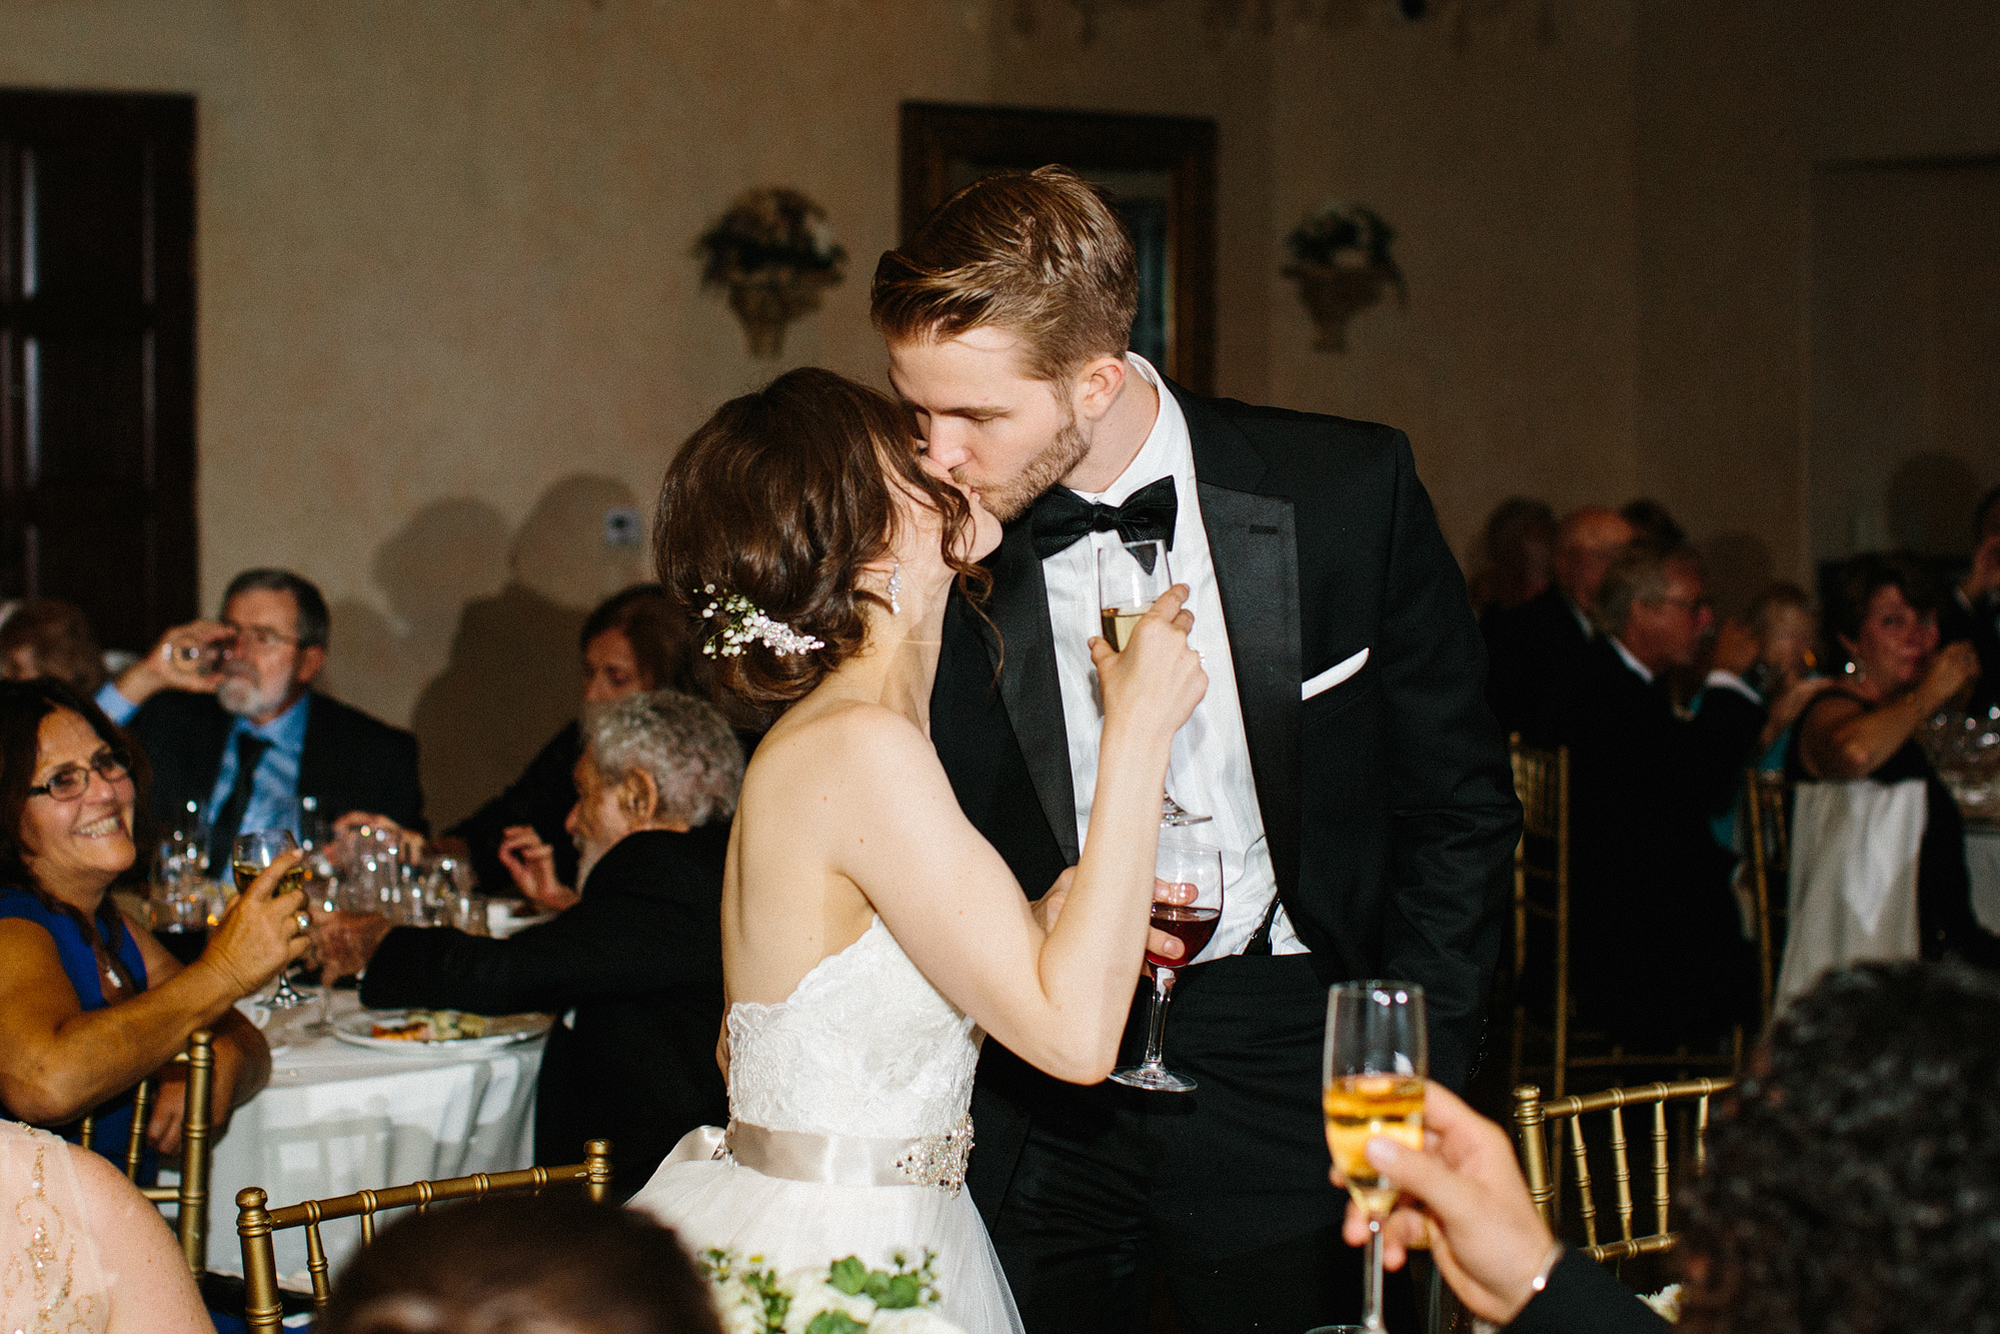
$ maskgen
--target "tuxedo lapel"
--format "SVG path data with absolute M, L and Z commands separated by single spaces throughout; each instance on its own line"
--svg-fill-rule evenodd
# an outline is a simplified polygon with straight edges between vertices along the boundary
M 1298 883 L 1301 814 L 1300 701 L 1301 661 L 1296 541 L 1292 503 L 1284 498 L 1249 494 L 1198 481 L 1199 501 L 1223 608 L 1259 807 L 1279 890 L 1288 894 Z
M 1022 751 L 1035 791 L 1052 831 L 1069 864 L 1074 865 L 1079 857 L 1074 789 L 1043 569 L 1033 547 L 1031 522 L 1025 519 L 1012 525 L 988 566 L 994 582 L 988 609 L 992 626 L 977 621 L 981 637 L 999 668 L 999 691 Z
M 1268 466 L 1253 444 L 1205 401 L 1170 383 L 1188 424 L 1201 513 L 1222 602 L 1259 807 L 1280 894 L 1296 889 L 1300 864 L 1302 771 L 1300 734 L 1302 663 L 1298 550 L 1292 500 L 1263 492 Z

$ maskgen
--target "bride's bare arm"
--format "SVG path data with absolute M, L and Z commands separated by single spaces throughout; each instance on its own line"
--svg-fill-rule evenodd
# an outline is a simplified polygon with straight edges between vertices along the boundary
M 936 987 L 1014 1053 L 1059 1078 L 1086 1084 L 1102 1080 L 1114 1064 L 1143 956 L 1153 891 L 1160 797 L 1170 741 L 1206 689 L 1207 679 L 1185 637 L 1191 623 L 1178 592 L 1162 599 L 1140 624 L 1124 654 L 1093 644 L 1107 711 L 1089 835 L 1062 911 L 1045 933 L 1002 858 L 966 819 L 927 739 L 901 719 L 873 709 L 841 720 L 844 765 L 833 781 L 830 868 L 859 885 L 905 951 Z

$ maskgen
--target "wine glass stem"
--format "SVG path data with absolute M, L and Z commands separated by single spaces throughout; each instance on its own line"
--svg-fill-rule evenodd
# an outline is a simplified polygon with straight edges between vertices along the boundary
M 1383 1317 L 1383 1287 L 1384 1275 L 1382 1231 L 1382 1220 L 1371 1217 L 1368 1222 L 1369 1236 L 1367 1249 L 1364 1328 L 1372 1334 L 1385 1334 L 1386 1328 Z
M 1174 969 L 1154 966 L 1154 989 L 1149 1006 L 1146 1048 L 1143 1065 L 1155 1068 L 1162 1066 L 1164 1029 L 1171 990 L 1174 980 Z

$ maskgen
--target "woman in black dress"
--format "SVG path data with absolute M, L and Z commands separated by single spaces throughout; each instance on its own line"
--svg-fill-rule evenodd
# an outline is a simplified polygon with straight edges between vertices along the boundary
M 1936 649 L 1935 602 L 1921 569 L 1896 558 L 1870 554 L 1853 557 L 1840 571 L 1828 611 L 1829 630 L 1848 663 L 1839 681 L 1808 704 L 1787 750 L 1785 771 L 1792 781 L 1868 779 L 1885 784 L 1921 779 L 1926 789 L 1926 821 L 1918 861 L 1918 915 L 1922 957 L 1935 960 L 1953 954 L 1985 967 L 2000 967 L 2000 938 L 1982 928 L 1972 910 L 1961 812 L 1914 736 L 1917 728 L 1966 689 L 1980 674 L 1976 653 L 1964 642 Z

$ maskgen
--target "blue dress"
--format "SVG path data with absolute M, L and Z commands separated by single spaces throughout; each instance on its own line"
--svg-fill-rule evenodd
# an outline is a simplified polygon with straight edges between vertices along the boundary
M 84 1011 L 103 1009 L 109 1004 L 104 997 L 96 955 L 73 918 L 47 908 L 32 892 L 16 887 L 0 887 L 0 918 L 21 918 L 42 927 L 54 940 L 62 966 Z M 94 1109 L 93 1149 L 123 1168 L 132 1118 L 132 1090 L 127 1090 Z M 109 943 L 139 992 L 146 989 L 148 976 L 136 938 L 126 927 L 122 917 L 114 912 L 115 940 Z M 142 1169 L 142 1181 L 150 1181 L 155 1171 L 153 1154 L 148 1150 Z M 70 1139 L 76 1139 L 76 1126 L 64 1129 Z M 0 1105 L 0 1113 L 12 1117 L 12 1111 Z

